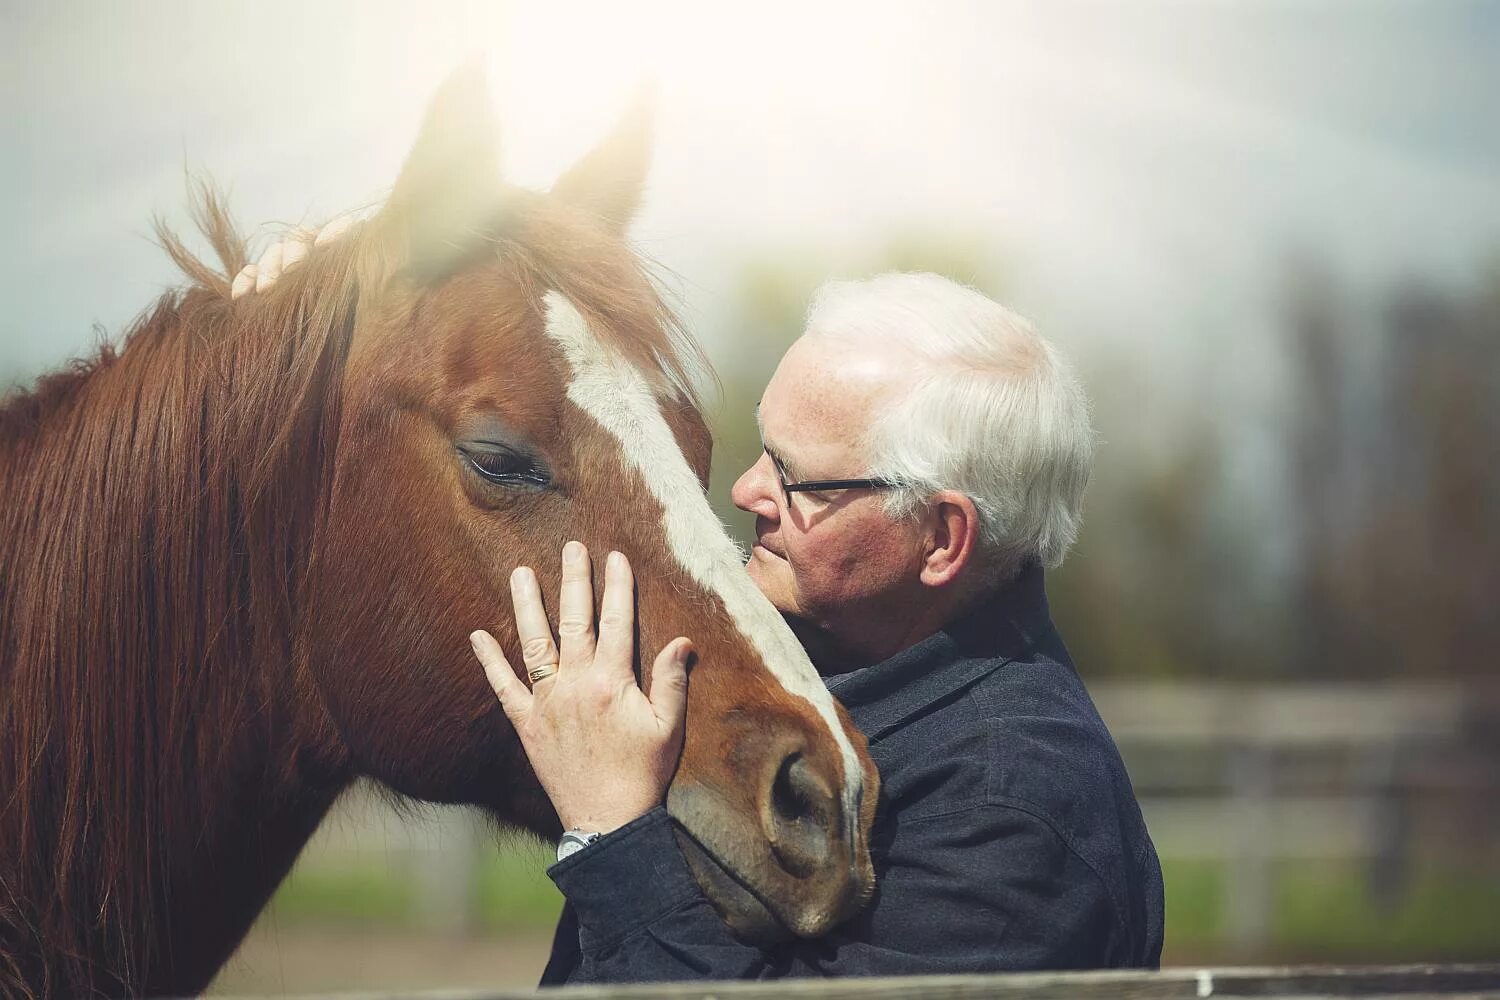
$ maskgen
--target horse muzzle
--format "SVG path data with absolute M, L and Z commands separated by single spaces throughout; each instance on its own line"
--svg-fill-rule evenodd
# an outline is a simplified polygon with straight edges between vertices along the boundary
M 668 791 L 667 808 L 676 824 L 676 838 L 693 875 L 733 931 L 749 943 L 767 945 L 793 937 L 817 938 L 861 909 L 873 892 L 874 880 L 867 835 L 879 782 L 871 764 L 850 780 L 843 775 L 832 754 L 819 754 L 802 742 L 790 739 L 767 754 L 757 746 L 755 780 L 731 784 L 680 775 Z

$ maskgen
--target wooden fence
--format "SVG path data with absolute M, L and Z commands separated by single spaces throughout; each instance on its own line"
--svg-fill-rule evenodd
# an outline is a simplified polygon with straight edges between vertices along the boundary
M 1410 870 L 1425 858 L 1500 877 L 1500 689 L 1444 683 L 1276 685 L 1116 683 L 1089 686 L 1121 749 L 1159 852 L 1163 858 L 1220 860 L 1228 864 L 1227 928 L 1230 950 L 1244 957 L 1262 953 L 1270 933 L 1274 862 L 1279 860 L 1354 861 L 1363 866 L 1373 896 L 1396 906 Z

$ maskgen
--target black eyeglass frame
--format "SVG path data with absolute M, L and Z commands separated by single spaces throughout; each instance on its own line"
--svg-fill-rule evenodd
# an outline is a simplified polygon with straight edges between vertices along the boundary
M 815 493 L 857 489 L 885 490 L 899 488 L 899 483 L 879 477 L 846 479 L 818 480 L 788 483 L 786 471 L 779 460 L 774 455 L 767 451 L 775 469 L 787 503 L 791 504 L 791 494 L 799 492 Z

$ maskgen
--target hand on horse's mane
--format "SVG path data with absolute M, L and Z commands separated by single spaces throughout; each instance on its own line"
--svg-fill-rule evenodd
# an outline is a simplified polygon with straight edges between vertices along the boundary
M 649 681 L 649 695 L 640 688 L 633 671 L 635 618 L 632 573 L 626 557 L 616 552 L 608 557 L 596 639 L 591 563 L 582 544 L 573 541 L 564 547 L 558 611 L 559 654 L 534 573 L 520 566 L 511 577 L 517 636 L 531 685 L 529 692 L 490 633 L 476 630 L 470 637 L 476 654 L 564 828 L 604 833 L 621 827 L 661 804 L 682 752 L 691 644 L 685 637 L 672 640 L 655 658 Z
M 291 270 L 305 258 L 311 248 L 322 246 L 342 235 L 357 219 L 349 213 L 331 220 L 315 232 L 305 227 L 296 227 L 281 240 L 268 247 L 258 261 L 245 265 L 234 278 L 231 285 L 231 299 L 237 299 L 248 294 L 264 292 L 274 284 L 280 275 Z

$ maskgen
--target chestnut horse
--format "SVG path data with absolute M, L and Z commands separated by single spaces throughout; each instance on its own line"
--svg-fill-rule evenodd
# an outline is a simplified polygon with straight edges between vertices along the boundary
M 227 280 L 162 234 L 194 285 L 159 301 L 116 351 L 43 380 L 0 412 L 0 995 L 181 994 L 202 990 L 237 945 L 335 799 L 360 775 L 422 800 L 480 804 L 504 824 L 555 836 L 559 824 L 467 645 L 470 630 L 488 626 L 519 664 L 506 579 L 516 564 L 532 565 L 553 594 L 562 542 L 627 552 L 637 572 L 640 647 L 652 653 L 676 634 L 692 635 L 701 658 L 692 678 L 685 750 L 668 799 L 689 864 L 731 926 L 750 937 L 818 934 L 856 910 L 872 888 L 867 839 L 878 781 L 864 747 L 775 610 L 755 591 L 704 495 L 711 445 L 690 381 L 692 353 L 622 236 L 641 189 L 648 146 L 642 126 L 628 123 L 543 195 L 502 184 L 483 80 L 467 72 L 440 90 L 388 201 L 377 215 L 311 255 L 265 294 L 232 301 Z M 247 256 L 216 198 L 201 192 L 195 215 L 230 276 Z

